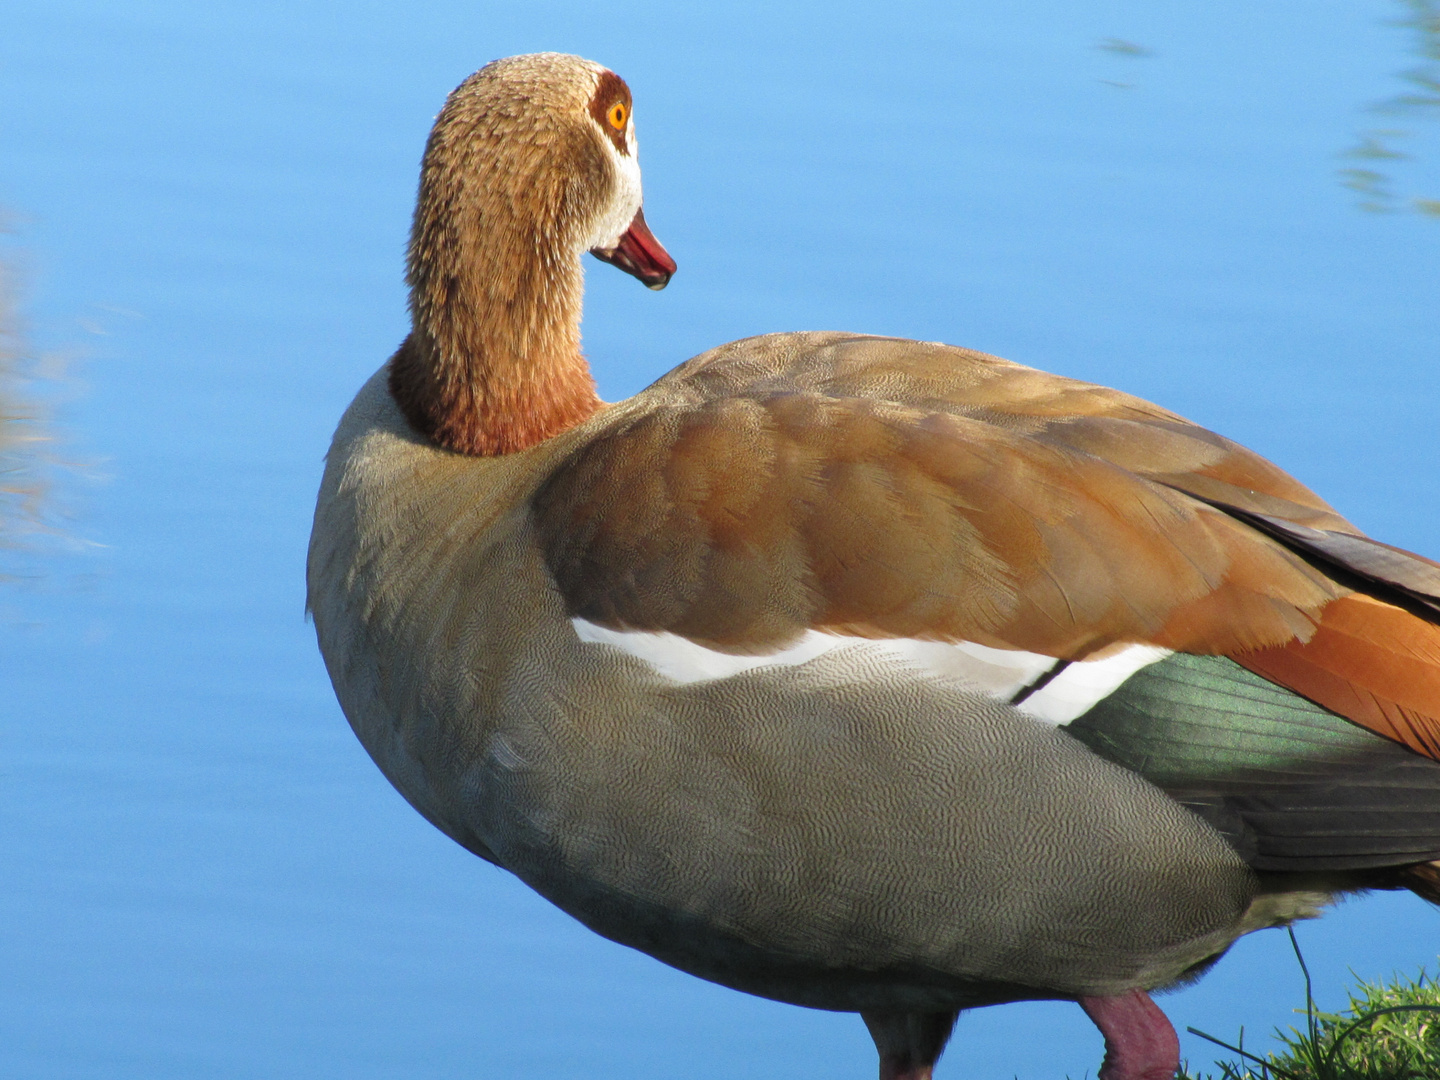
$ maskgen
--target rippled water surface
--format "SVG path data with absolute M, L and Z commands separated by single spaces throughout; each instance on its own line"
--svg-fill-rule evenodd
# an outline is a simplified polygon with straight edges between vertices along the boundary
M 338 712 L 303 615 L 302 562 L 321 457 L 340 410 L 406 331 L 400 261 L 425 131 L 449 88 L 489 58 L 541 48 L 580 52 L 618 69 L 635 90 L 650 223 L 682 266 L 661 295 L 594 263 L 584 332 L 604 396 L 624 397 L 689 355 L 730 338 L 778 329 L 856 329 L 961 343 L 1154 398 L 1273 457 L 1382 539 L 1440 556 L 1440 224 L 1424 201 L 1440 199 L 1440 128 L 1401 75 L 1423 66 L 1420 29 L 1392 23 L 1428 6 L 1379 0 L 829 5 L 233 3 L 48 1 L 10 7 L 0 20 L 0 199 L 13 229 L 0 254 L 20 275 L 31 353 L 69 358 L 63 383 L 29 388 L 50 402 L 52 520 L 66 534 L 0 588 L 0 1074 L 26 1078 L 871 1077 L 874 1053 L 858 1019 L 767 1003 L 704 984 L 593 936 L 423 823 L 372 767 Z M 1094 1074 L 1101 1040 L 1074 1005 L 1033 1003 L 964 1016 L 940 1076 L 1001 1080 Z M 1406 894 L 1351 902 L 1302 932 L 1322 1004 L 1339 1005 L 1349 968 L 1369 977 L 1436 962 L 1440 915 Z M 1255 1040 L 1303 997 L 1283 934 L 1247 938 L 1204 982 L 1162 1001 L 1176 1023 Z

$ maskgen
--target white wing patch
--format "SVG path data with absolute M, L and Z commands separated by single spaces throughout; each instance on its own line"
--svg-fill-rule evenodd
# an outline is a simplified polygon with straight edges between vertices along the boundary
M 1057 725 L 1067 724 L 1087 712 L 1094 704 L 1107 697 L 1136 672 L 1171 655 L 1171 650 L 1153 646 L 1133 644 L 1104 659 L 1070 663 L 1051 680 L 1017 705 L 1020 711 Z
M 670 632 L 614 631 L 580 618 L 570 620 L 580 640 L 613 647 L 644 662 L 659 675 L 682 684 L 722 679 L 759 668 L 801 665 L 825 654 L 848 649 L 864 649 L 867 664 L 873 664 L 875 655 L 887 656 L 903 666 L 1005 701 L 1024 695 L 1017 708 L 1036 719 L 1056 725 L 1068 724 L 1115 690 L 1135 672 L 1170 655 L 1170 650 L 1137 644 L 1128 646 L 1103 659 L 1069 663 L 1027 696 L 1027 689 L 1040 683 L 1060 662 L 1051 657 L 1017 650 L 1002 650 L 968 642 L 949 643 L 902 639 L 863 639 L 808 630 L 794 645 L 765 655 L 736 655 L 713 650 Z
M 856 643 L 853 639 L 811 631 L 806 633 L 799 642 L 783 650 L 763 655 L 737 655 L 718 652 L 669 632 L 615 631 L 575 617 L 571 622 L 582 641 L 609 645 L 643 661 L 658 673 L 678 683 L 685 684 L 724 678 L 764 666 L 793 666 L 807 662 L 831 650 Z

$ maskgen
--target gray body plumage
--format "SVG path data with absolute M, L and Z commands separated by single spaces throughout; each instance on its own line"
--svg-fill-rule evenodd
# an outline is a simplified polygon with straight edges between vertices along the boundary
M 309 557 L 310 601 L 323 653 L 347 718 L 384 773 L 422 814 L 457 841 L 515 874 L 596 931 L 707 979 L 780 1000 L 829 1009 L 937 1010 L 1029 998 L 1112 994 L 1170 984 L 1250 930 L 1312 912 L 1323 895 L 1270 892 L 1216 830 L 1141 777 L 1009 706 L 917 672 L 861 643 L 805 664 L 687 685 L 672 684 L 621 651 L 577 638 L 537 541 L 528 502 L 540 478 L 595 427 L 656 404 L 664 383 L 529 451 L 491 459 L 461 458 L 414 436 L 386 392 L 383 370 L 364 387 L 342 420 L 327 461 Z

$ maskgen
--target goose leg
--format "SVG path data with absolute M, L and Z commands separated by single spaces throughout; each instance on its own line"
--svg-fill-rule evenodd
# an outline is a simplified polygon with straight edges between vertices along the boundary
M 1173 1080 L 1179 1070 L 1179 1042 L 1175 1031 L 1165 1015 L 1145 992 L 1137 989 L 1122 995 L 1107 997 L 1082 997 L 1079 1004 L 1104 1035 L 1106 1052 L 1098 1080 Z
M 861 1014 L 875 1043 L 880 1057 L 879 1080 L 930 1080 L 934 1066 L 951 1034 L 958 1015 L 957 1011 L 927 1013 L 866 1011 Z

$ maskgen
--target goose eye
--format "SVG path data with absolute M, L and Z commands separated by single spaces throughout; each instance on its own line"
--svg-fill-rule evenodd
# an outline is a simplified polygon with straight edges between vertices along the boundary
M 607 119 L 611 127 L 618 131 L 624 129 L 628 115 L 628 111 L 624 102 L 615 102 L 607 112 Z

